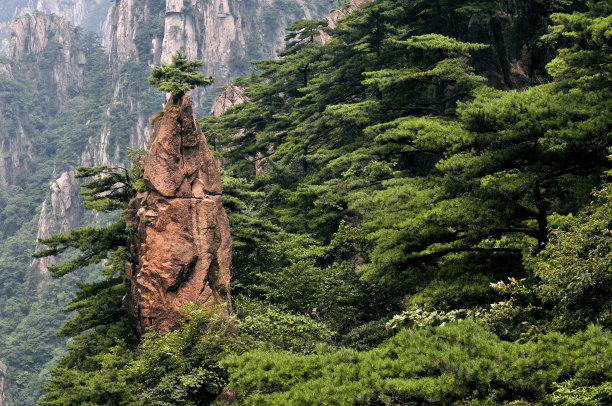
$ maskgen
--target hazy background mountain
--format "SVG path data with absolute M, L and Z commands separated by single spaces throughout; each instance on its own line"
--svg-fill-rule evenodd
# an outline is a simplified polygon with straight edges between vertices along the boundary
M 10 39 L 10 25 L 13 20 L 18 17 L 36 11 L 41 11 L 47 13 L 52 13 L 66 17 L 73 25 L 82 27 L 86 31 L 92 31 L 97 32 L 103 37 L 103 43 L 108 44 L 110 33 L 110 17 L 109 12 L 113 3 L 108 0 L 4 0 L 0 5 L 0 53 L 7 54 L 9 49 Z

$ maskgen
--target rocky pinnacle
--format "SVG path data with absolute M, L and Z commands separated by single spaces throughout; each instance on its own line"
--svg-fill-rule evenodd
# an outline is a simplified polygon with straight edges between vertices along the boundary
M 222 303 L 230 304 L 229 290 L 231 258 L 231 239 L 228 219 L 222 206 L 221 196 L 222 190 L 220 175 L 204 137 L 195 120 L 190 96 L 184 96 L 180 105 L 168 104 L 161 116 L 155 119 L 152 139 L 144 160 L 144 180 L 148 191 L 140 193 L 130 202 L 126 218 L 127 227 L 132 229 L 130 244 L 131 259 L 126 265 L 126 293 L 124 304 L 140 335 L 149 327 L 156 331 L 168 331 L 179 327 L 183 316 L 180 309 L 191 302 L 207 305 Z

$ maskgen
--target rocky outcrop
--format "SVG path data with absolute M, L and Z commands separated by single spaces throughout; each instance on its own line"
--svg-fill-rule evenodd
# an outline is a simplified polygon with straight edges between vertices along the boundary
M 146 77 L 150 66 L 160 64 L 165 13 L 165 1 L 155 0 L 117 0 L 111 11 L 112 30 L 110 44 L 110 67 L 113 74 L 113 101 L 124 106 L 130 119 L 124 125 L 131 127 L 129 134 L 129 146 L 135 148 L 144 148 L 148 144 L 151 134 L 149 118 L 158 111 L 163 102 L 163 96 L 146 82 Z M 110 141 L 110 127 L 105 125 L 98 140 L 90 140 L 88 150 L 83 154 L 90 157 L 94 165 L 100 165 L 104 163 L 121 164 L 117 159 L 119 146 Z M 146 95 L 147 90 L 159 98 L 159 104 L 153 105 L 144 101 L 145 97 L 151 99 L 151 94 Z M 139 70 L 145 70 L 147 74 L 141 76 L 122 73 L 122 71 L 135 72 L 134 68 L 140 64 Z
M 220 116 L 224 114 L 233 107 L 249 101 L 249 99 L 244 93 L 244 88 L 232 85 L 227 87 L 216 100 L 210 113 L 211 116 Z M 266 165 L 267 157 L 274 152 L 274 144 L 268 144 L 265 154 L 259 150 L 255 156 L 246 157 L 248 161 L 253 163 L 256 177 L 262 175 Z M 215 142 L 215 151 L 231 151 L 235 149 L 235 146 L 231 146 L 217 145 Z M 243 128 L 231 137 L 238 139 L 246 136 L 247 130 Z M 216 160 L 217 167 L 221 167 L 225 164 L 225 160 L 221 158 Z
M 32 15 L 27 15 L 19 18 L 12 23 L 11 45 L 9 54 L 13 61 L 0 63 L 0 76 L 7 82 L 15 80 L 16 87 L 23 83 L 32 88 L 40 90 L 41 97 L 38 101 L 51 114 L 61 108 L 68 99 L 70 90 L 82 86 L 85 63 L 85 55 L 79 50 L 77 29 L 64 18 L 37 12 Z M 0 128 L 0 187 L 5 188 L 13 183 L 18 172 L 29 170 L 33 157 L 32 141 L 35 135 L 26 133 L 26 129 L 31 129 L 30 112 L 26 107 L 18 103 L 0 106 L 0 122 L 5 123 Z M 40 68 L 43 61 L 46 68 Z
M 66 18 L 55 15 L 38 12 L 15 19 L 11 25 L 11 39 L 10 44 L 9 57 L 19 61 L 23 61 L 27 55 L 32 54 L 37 57 L 54 41 L 67 46 L 68 50 L 75 37 L 75 28 Z
M 82 198 L 78 193 L 80 186 L 79 180 L 74 178 L 76 172 L 74 169 L 64 173 L 50 185 L 51 193 L 50 197 L 44 201 L 39 219 L 37 240 L 42 238 L 46 238 L 55 233 L 64 233 L 68 231 L 81 221 L 83 213 L 83 209 L 81 205 Z M 39 259 L 35 259 L 31 265 L 36 267 L 40 273 L 44 274 L 48 272 L 48 267 L 55 264 L 55 257 L 47 257 Z M 41 249 L 37 243 L 36 252 Z
M 31 67 L 26 73 L 29 80 L 34 80 L 50 89 L 55 88 L 55 95 L 49 100 L 56 104 L 63 105 L 68 98 L 69 88 L 82 86 L 84 69 L 86 62 L 85 54 L 78 48 L 78 30 L 66 18 L 55 15 L 36 12 L 31 15 L 26 15 L 15 20 L 11 25 L 11 36 L 9 57 L 17 61 L 28 63 Z M 41 60 L 52 66 L 48 71 L 39 68 Z M 54 59 L 50 60 L 50 54 Z
M 172 56 L 177 50 L 181 49 L 187 54 L 190 59 L 198 59 L 200 37 L 199 39 L 200 24 L 194 12 L 194 6 L 199 6 L 191 0 L 166 0 L 166 13 L 162 55 L 162 62 L 171 63 Z M 240 31 L 236 29 L 236 21 L 232 18 L 229 25 L 220 25 L 221 30 L 215 29 L 210 31 L 220 34 L 218 39 L 224 41 L 233 41 Z M 229 9 L 228 0 L 213 0 L 210 5 L 218 14 L 230 16 Z M 218 43 L 218 49 L 226 48 L 223 43 Z M 204 17 L 204 23 L 206 23 L 206 17 Z M 209 27 L 213 28 L 212 23 Z M 224 32 L 226 28 L 228 32 Z
M 475 54 L 473 58 L 473 65 L 478 73 L 486 77 L 490 86 L 502 89 L 519 89 L 545 81 L 545 77 L 537 74 L 534 67 L 531 40 L 534 36 L 535 22 L 531 20 L 532 16 L 530 10 L 531 2 L 526 0 L 502 0 L 500 9 L 496 10 L 489 18 L 485 19 L 477 15 L 472 17 L 467 28 L 467 42 L 490 44 L 489 48 Z
M 327 18 L 328 24 L 328 28 L 332 29 L 337 27 L 337 21 L 352 13 L 367 3 L 373 2 L 375 0 L 352 0 L 349 7 L 338 9 L 330 13 L 330 14 Z M 317 38 L 315 38 L 315 42 L 322 44 L 327 42 L 332 38 L 329 34 L 321 30 Z
M 210 113 L 211 116 L 219 117 L 226 113 L 227 111 L 236 106 L 249 101 L 248 97 L 244 93 L 244 88 L 232 85 L 230 85 L 218 96 L 214 103 Z M 230 151 L 235 149 L 237 147 L 218 144 L 216 140 L 213 140 L 213 146 L 216 151 Z M 233 135 L 234 138 L 243 138 L 246 134 L 246 129 L 242 129 Z M 227 159 L 219 158 L 216 161 L 217 166 L 221 168 L 225 163 Z
M 10 20 L 6 21 L 0 21 L 0 54 L 7 54 L 9 50 L 10 38 L 10 25 L 11 21 L 21 16 L 39 11 L 65 17 L 75 26 L 81 26 L 85 29 L 99 32 L 103 38 L 103 42 L 108 42 L 108 38 L 110 34 L 110 26 L 105 18 L 112 4 L 107 0 L 22 0 L 21 3 L 9 2 L 0 2 L 0 14 L 10 16 Z
M 5 119 L 13 125 L 9 127 L 5 126 L 0 126 L 0 187 L 6 188 L 13 183 L 17 174 L 21 170 L 28 170 L 32 161 L 32 142 L 31 138 L 27 136 L 20 121 L 21 117 L 6 117 L 0 105 L 0 120 Z
M 126 217 L 127 227 L 133 229 L 130 244 L 131 259 L 126 265 L 126 294 L 124 304 L 140 335 L 149 327 L 158 331 L 167 331 L 179 327 L 182 319 L 181 307 L 191 302 L 205 304 L 230 303 L 229 289 L 231 258 L 231 240 L 228 220 L 223 208 L 221 198 L 222 188 L 220 175 L 204 137 L 195 120 L 190 97 L 184 96 L 180 106 L 169 104 L 161 116 L 155 120 L 153 137 L 144 160 L 144 180 L 148 190 L 138 194 L 130 203 Z
M 211 110 L 210 115 L 215 116 L 221 116 L 230 109 L 236 106 L 246 102 L 250 99 L 243 93 L 245 89 L 238 86 L 230 85 L 218 96 Z
M 6 79 L 14 80 L 14 78 L 11 65 L 8 63 L 4 63 L 0 62 L 0 76 L 4 77 Z
M 111 64 L 114 69 L 118 69 L 124 62 L 138 60 L 152 64 L 159 64 L 163 35 L 163 21 L 165 13 L 163 2 L 156 0 L 117 0 L 111 14 L 112 24 L 111 43 Z M 149 52 L 157 57 L 150 58 Z

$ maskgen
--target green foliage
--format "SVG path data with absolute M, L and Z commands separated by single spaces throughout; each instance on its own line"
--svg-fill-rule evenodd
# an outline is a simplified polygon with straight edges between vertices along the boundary
M 394 331 L 387 328 L 386 329 L 387 317 L 372 321 L 363 324 L 353 329 L 344 335 L 343 336 L 339 344 L 358 351 L 364 351 L 372 349 L 380 344 L 388 338 L 393 335 Z
M 126 231 L 122 219 L 104 228 L 83 228 L 42 241 L 50 248 L 39 255 L 64 254 L 68 261 L 51 268 L 55 275 L 74 279 L 76 268 L 106 262 L 105 279 L 79 284 L 80 291 L 66 309 L 79 312 L 60 332 L 74 338 L 68 354 L 52 372 L 43 404 L 210 405 L 224 389 L 235 390 L 239 404 L 425 404 L 446 405 L 609 404 L 612 365 L 609 290 L 610 193 L 602 175 L 610 168 L 609 25 L 609 2 L 563 1 L 530 1 L 528 45 L 537 75 L 546 63 L 555 82 L 520 91 L 498 91 L 488 88 L 472 65 L 487 45 L 467 42 L 467 28 L 473 16 L 484 22 L 499 12 L 499 1 L 378 0 L 364 5 L 329 30 L 324 20 L 300 20 L 291 26 L 279 59 L 255 62 L 261 72 L 239 80 L 250 100 L 220 117 L 201 119 L 201 125 L 223 166 L 224 198 L 234 242 L 233 285 L 235 316 L 193 306 L 179 331 L 146 334 L 139 346 L 121 308 Z M 128 134 L 134 119 L 120 102 L 101 107 L 88 103 L 72 121 L 60 115 L 45 143 L 35 146 L 53 157 L 60 150 L 66 157 L 82 149 L 75 130 L 89 131 L 88 125 L 77 125 L 86 114 L 97 131 L 105 123 L 100 112 L 109 111 L 113 136 Z M 129 198 L 145 189 L 138 166 L 131 169 L 79 168 L 80 176 L 95 176 L 85 187 L 86 207 L 104 211 L 122 209 Z M 211 84 L 198 70 L 202 64 L 178 53 L 171 63 L 153 69 L 150 81 L 177 100 L 194 86 Z M 159 101 L 143 88 L 143 61 L 124 63 L 117 71 L 130 94 L 140 94 L 147 109 Z M 27 192 L 24 183 L 0 195 L 1 218 L 26 217 L 17 203 Z M 278 1 L 264 16 L 273 28 L 285 13 L 297 13 L 294 1 Z M 28 82 L 1 83 L 5 104 L 27 96 Z M 148 55 L 149 37 L 159 32 L 159 19 L 136 38 L 139 55 Z M 19 223 L 8 221 L 9 249 L 16 252 L 24 235 L 15 234 Z M 12 298 L 0 311 L 27 314 L 23 303 Z M 11 284 L 22 277 L 10 264 L 0 263 Z M 577 12 L 553 15 L 550 34 L 538 41 L 551 12 Z M 325 45 L 315 41 L 320 29 L 333 36 Z M 11 345 L 28 330 L 24 328 L 13 335 Z M 102 84 L 108 71 L 91 77 Z M 24 350 L 24 365 L 36 357 Z M 556 58 L 549 51 L 557 44 L 561 50 Z M 30 125 L 39 127 L 44 120 L 34 117 Z M 593 188 L 601 191 L 589 207 Z M 12 330 L 8 323 L 0 323 L 0 332 Z M 162 2 L 155 2 L 153 14 L 160 13 Z
M 612 265 L 612 187 L 608 185 L 597 194 L 595 202 L 586 210 L 574 218 L 569 218 L 565 229 L 561 228 L 554 231 L 546 251 L 535 261 L 534 272 L 540 279 L 537 290 L 545 306 L 553 306 L 557 327 L 564 330 L 574 330 L 583 328 L 590 323 L 597 323 L 608 328 L 612 328 L 612 299 L 609 294 L 612 289 L 612 276 L 610 272 Z
M 582 385 L 597 385 L 610 380 L 611 368 L 612 335 L 594 326 L 574 336 L 564 336 L 558 333 L 552 333 L 541 337 L 540 341 L 521 344 L 504 342 L 478 324 L 462 321 L 443 326 L 418 329 L 405 329 L 373 350 L 361 352 L 344 349 L 323 348 L 316 354 L 301 356 L 285 353 L 249 352 L 243 355 L 230 357 L 224 362 L 229 367 L 231 386 L 238 393 L 238 404 L 258 405 L 387 404 L 434 404 L 439 405 L 466 404 L 506 404 L 511 401 L 525 400 L 530 403 L 542 401 L 554 391 L 554 382 L 572 379 L 580 380 Z
M 576 216 L 569 216 L 551 233 L 549 245 L 539 256 L 529 261 L 529 265 L 536 277 L 529 281 L 510 278 L 508 283 L 501 281 L 492 286 L 508 298 L 491 306 L 490 321 L 496 330 L 502 334 L 516 339 L 521 332 L 525 334 L 536 332 L 543 327 L 568 332 L 573 332 L 584 328 L 591 323 L 596 323 L 608 329 L 611 327 L 611 305 L 609 292 L 612 287 L 612 277 L 610 273 L 611 247 L 611 187 L 607 185 L 595 195 L 596 199 L 584 210 Z
M 39 240 L 49 248 L 32 255 L 38 258 L 59 255 L 70 250 L 79 250 L 79 254 L 57 265 L 50 266 L 49 270 L 55 278 L 59 278 L 94 264 L 104 263 L 103 280 L 91 283 L 77 283 L 79 290 L 75 298 L 64 308 L 65 312 L 77 311 L 77 315 L 62 326 L 58 336 L 75 337 L 73 345 L 60 364 L 51 371 L 53 379 L 45 385 L 46 395 L 41 405 L 79 405 L 85 403 L 106 404 L 113 399 L 123 399 L 117 404 L 126 405 L 135 399 L 130 389 L 129 376 L 122 368 L 132 359 L 135 334 L 122 305 L 122 299 L 125 293 L 124 278 L 125 262 L 128 257 L 127 242 L 128 233 L 124 218 L 120 218 L 107 226 L 78 228 L 62 234 L 55 234 L 48 238 Z M 127 208 L 128 201 L 135 195 L 134 182 L 142 178 L 142 168 L 136 165 L 130 169 L 110 169 L 106 166 L 96 167 L 78 167 L 77 178 L 94 178 L 83 184 L 84 208 L 100 211 L 114 211 Z M 63 390 L 66 386 L 75 388 L 75 392 Z M 137 161 L 136 152 L 132 152 L 133 158 Z
M 238 321 L 238 338 L 245 349 L 258 349 L 268 351 L 287 351 L 305 354 L 312 353 L 319 342 L 331 342 L 333 334 L 325 324 L 316 321 L 307 316 L 299 316 L 283 312 L 265 303 L 239 297 L 234 299 L 234 304 Z
M 314 41 L 314 39 L 325 26 L 326 28 L 329 22 L 325 19 L 321 20 L 298 20 L 286 29 L 289 33 L 285 37 L 286 47 L 280 54 L 280 56 L 287 56 L 293 54 L 307 46 L 311 45 Z
M 202 120 L 203 128 L 213 136 L 218 155 L 232 176 L 230 185 L 243 185 L 229 205 L 243 218 L 237 234 L 241 241 L 249 219 L 262 222 L 252 227 L 258 237 L 263 224 L 281 229 L 248 244 L 248 254 L 235 264 L 235 290 L 291 313 L 316 319 L 339 333 L 338 342 L 361 353 L 321 346 L 308 355 L 257 351 L 229 358 L 230 388 L 235 389 L 242 404 L 521 404 L 550 403 L 556 382 L 576 382 L 576 388 L 598 387 L 609 373 L 609 364 L 587 379 L 572 380 L 590 367 L 556 355 L 577 350 L 582 339 L 607 352 L 611 346 L 596 339 L 599 327 L 567 337 L 546 331 L 558 329 L 574 333 L 606 319 L 606 214 L 592 218 L 591 231 L 582 238 L 569 234 L 557 259 L 552 252 L 560 242 L 559 220 L 588 206 L 592 189 L 601 187 L 604 172 L 609 169 L 610 123 L 605 44 L 608 10 L 600 5 L 585 13 L 584 2 L 533 2 L 529 23 L 534 72 L 545 77 L 544 66 L 554 58 L 550 48 L 557 43 L 562 50 L 548 68 L 557 82 L 519 91 L 497 91 L 487 87 L 471 65 L 488 45 L 467 43 L 465 28 L 473 15 L 484 21 L 495 15 L 499 2 L 388 0 L 369 3 L 338 22 L 338 28 L 328 31 L 320 21 L 300 21 L 290 27 L 281 59 L 255 62 L 262 72 L 235 83 L 245 88 L 250 100 L 218 118 Z M 467 350 L 454 348 L 446 333 L 463 329 Z M 554 16 L 550 35 L 540 40 L 551 12 L 580 12 Z M 320 28 L 333 35 L 325 45 L 312 40 Z M 419 349 L 407 356 L 397 355 L 411 344 Z M 407 307 L 384 329 L 403 301 Z M 448 357 L 468 352 L 469 359 L 450 361 Z M 487 328 L 461 319 L 484 319 Z M 284 338 L 252 332 L 281 343 Z M 413 331 L 399 328 L 405 324 L 421 326 Z M 255 173 L 252 161 L 263 162 Z M 607 355 L 591 353 L 592 361 Z M 431 337 L 426 345 L 419 334 Z M 270 342 L 261 349 L 274 350 Z M 598 312 L 593 303 L 604 303 Z M 592 307 L 585 298 L 593 295 Z
M 137 340 L 132 328 L 125 319 L 120 322 L 95 328 L 87 333 L 75 337 L 69 346 L 69 351 L 59 364 L 51 369 L 52 379 L 44 385 L 46 396 L 39 404 L 45 406 L 74 406 L 86 404 L 105 405 L 133 405 L 138 400 L 136 396 L 138 388 L 123 368 L 133 360 Z
M 173 102 L 177 103 L 185 93 L 198 86 L 209 86 L 213 81 L 212 77 L 206 78 L 202 73 L 198 72 L 199 68 L 203 65 L 204 61 L 190 61 L 185 53 L 180 50 L 172 57 L 172 63 L 168 64 L 162 62 L 161 67 L 154 67 L 149 78 L 149 83 L 156 85 L 159 90 L 172 93 Z
M 6 392 L 7 402 L 16 406 L 34 405 L 42 395 L 41 385 L 50 378 L 48 370 L 64 356 L 66 340 L 54 335 L 71 316 L 61 312 L 75 294 L 75 282 L 94 283 L 100 280 L 97 272 L 77 272 L 57 280 L 51 280 L 48 275 L 42 275 L 30 255 L 36 248 L 36 232 L 42 203 L 49 193 L 49 184 L 78 160 L 89 139 L 99 135 L 102 127 L 115 117 L 106 115 L 109 100 L 112 94 L 108 59 L 96 34 L 79 32 L 72 45 L 85 56 L 85 63 L 82 67 L 85 79 L 82 84 L 75 84 L 69 88 L 68 99 L 58 103 L 56 83 L 50 68 L 64 61 L 57 43 L 51 42 L 35 63 L 21 63 L 3 58 L 2 62 L 11 67 L 12 78 L 3 76 L 0 82 L 0 98 L 2 102 L 0 138 L 6 147 L 13 150 L 23 131 L 28 140 L 26 149 L 20 156 L 18 163 L 22 170 L 9 176 L 9 187 L 0 190 L 0 276 L 3 281 L 0 288 L 0 358 L 8 367 Z
M 454 309 L 447 312 L 416 306 L 414 306 L 391 318 L 385 325 L 385 329 L 398 329 L 406 325 L 412 325 L 420 327 L 429 326 L 443 326 L 450 323 L 466 319 L 477 319 L 481 316 L 481 312 L 468 309 Z
M 612 7 L 608 1 L 588 0 L 589 11 L 583 13 L 563 14 L 552 14 L 553 25 L 544 39 L 558 41 L 567 46 L 561 48 L 558 56 L 551 61 L 547 67 L 552 76 L 574 86 L 589 89 L 609 89 L 612 81 L 611 53 L 609 45 L 611 33 L 609 28 L 612 24 Z
M 600 406 L 608 404 L 612 401 L 612 382 L 605 382 L 600 385 L 588 386 L 584 386 L 577 382 L 571 380 L 555 385 L 556 390 L 550 397 L 550 404 L 557 406 Z
M 233 343 L 231 336 L 235 328 L 235 320 L 227 316 L 227 309 L 209 309 L 193 305 L 185 308 L 187 315 L 182 329 L 167 333 L 150 333 L 144 336 L 139 348 L 139 356 L 129 368 L 131 376 L 145 388 L 139 404 L 146 405 L 181 405 L 185 406 L 210 404 L 222 390 L 227 382 L 227 374 L 218 364 L 219 360 L 231 347 Z

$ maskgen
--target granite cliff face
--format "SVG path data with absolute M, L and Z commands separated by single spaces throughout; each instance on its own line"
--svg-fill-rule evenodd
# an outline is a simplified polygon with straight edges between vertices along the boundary
M 166 4 L 161 62 L 169 62 L 178 49 L 183 49 L 191 59 L 201 59 L 205 60 L 204 73 L 215 77 L 215 85 L 220 86 L 230 83 L 235 77 L 251 69 L 249 61 L 259 59 L 269 58 L 276 55 L 276 51 L 282 48 L 285 30 L 294 20 L 302 18 L 316 18 L 322 16 L 329 7 L 329 3 L 324 0 L 312 0 L 308 2 L 299 0 L 282 1 L 276 0 L 243 1 L 239 2 L 227 0 L 167 0 Z M 200 105 L 205 104 L 205 95 L 213 89 L 205 89 L 194 93 L 194 101 Z
M 163 27 L 165 15 L 165 0 L 117 0 L 111 11 L 111 28 L 109 59 L 110 67 L 112 72 L 113 102 L 122 105 L 129 119 L 125 124 L 129 129 L 126 135 L 129 139 L 128 146 L 135 148 L 145 148 L 152 134 L 148 119 L 159 110 L 163 102 L 163 96 L 146 82 L 152 65 L 158 65 L 161 58 L 161 49 L 163 38 Z M 110 142 L 111 130 L 106 126 L 101 132 L 99 140 L 92 140 L 90 149 L 85 153 L 94 165 L 108 164 L 116 166 L 122 163 L 117 153 L 119 146 Z M 153 104 L 144 102 L 144 97 L 157 99 L 158 103 Z
M 80 186 L 80 181 L 74 178 L 76 171 L 72 170 L 63 173 L 58 179 L 51 183 L 51 194 L 49 198 L 44 201 L 39 218 L 37 240 L 43 238 L 49 237 L 52 233 L 64 233 L 69 231 L 74 225 L 79 223 L 83 214 L 83 209 L 81 205 L 82 198 L 78 193 Z M 36 259 L 32 263 L 42 275 L 48 272 L 48 267 L 55 264 L 55 257 L 46 257 L 41 259 Z M 39 244 L 37 244 L 36 252 L 40 250 Z
M 15 20 L 11 25 L 11 36 L 9 57 L 19 62 L 27 63 L 30 67 L 27 71 L 27 79 L 46 84 L 48 88 L 55 87 L 55 94 L 49 93 L 47 102 L 62 106 L 68 98 L 68 92 L 71 87 L 81 87 L 83 83 L 83 77 L 84 67 L 87 61 L 84 53 L 79 50 L 77 29 L 64 17 L 36 12 L 31 15 L 26 15 Z M 51 52 L 54 56 L 50 69 L 40 69 L 40 63 L 43 58 L 47 59 Z
M 12 117 L 10 118 L 15 121 L 12 129 L 5 127 L 0 127 L 0 187 L 5 188 L 12 184 L 18 171 L 24 169 L 28 169 L 31 163 L 32 157 L 32 141 L 25 132 L 21 120 L 23 117 L 16 118 Z M 0 119 L 6 117 L 0 105 Z
M 0 20 L 0 54 L 7 54 L 9 50 L 10 40 L 10 25 L 13 20 L 21 16 L 39 11 L 65 17 L 75 26 L 82 26 L 87 30 L 91 30 L 99 32 L 103 38 L 103 42 L 107 43 L 110 35 L 110 25 L 107 18 L 111 3 L 107 0 L 15 0 L 13 1 L 3 1 L 0 5 L 0 15 L 7 16 L 5 21 Z
M 28 81 L 39 90 L 41 97 L 39 103 L 46 105 L 51 118 L 60 111 L 70 98 L 73 91 L 83 86 L 85 66 L 87 62 L 85 55 L 80 49 L 78 31 L 65 17 L 37 12 L 16 19 L 11 25 L 12 31 L 9 54 L 16 65 L 20 79 Z M 78 194 L 80 183 L 73 178 L 74 170 L 62 173 L 50 186 L 51 195 L 43 204 L 39 219 L 38 238 L 43 238 L 57 232 L 65 232 L 76 225 L 82 216 L 81 198 Z M 0 186 L 7 187 L 13 182 L 17 173 L 21 170 L 29 170 L 31 162 L 35 159 L 32 145 L 35 135 L 27 132 L 23 128 L 35 128 L 27 122 L 31 119 L 26 111 L 20 115 L 12 117 L 14 130 L 10 133 L 0 129 Z M 53 263 L 49 257 L 32 263 L 41 273 L 46 273 L 47 267 Z
M 210 115 L 215 116 L 221 116 L 230 109 L 236 106 L 246 102 L 250 99 L 243 93 L 245 89 L 238 86 L 230 85 L 219 95 L 215 101 L 211 110 Z
M 58 111 L 68 98 L 70 89 L 82 85 L 84 66 L 86 62 L 85 56 L 77 47 L 77 30 L 64 17 L 35 13 L 17 19 L 12 24 L 11 46 L 9 54 L 13 61 L 0 64 L 0 78 L 9 81 L 19 80 L 32 88 L 45 89 L 38 101 L 47 112 Z M 18 103 L 0 106 L 0 118 L 5 124 L 0 127 L 0 187 L 5 188 L 13 183 L 18 172 L 23 170 L 28 171 L 34 158 L 32 145 L 35 134 L 28 133 L 27 129 L 32 129 L 30 113 L 25 106 Z M 52 60 L 47 59 L 49 51 L 55 54 Z M 41 68 L 41 60 L 45 60 L 45 69 Z
M 126 219 L 126 224 L 134 230 L 130 240 L 131 259 L 126 265 L 126 294 L 124 304 L 140 335 L 149 327 L 159 331 L 168 331 L 178 327 L 183 317 L 179 308 L 191 302 L 208 305 L 220 303 L 230 304 L 229 290 L 231 258 L 231 241 L 229 223 L 221 202 L 222 185 L 219 172 L 203 135 L 196 122 L 189 96 L 184 96 L 180 106 L 169 104 L 161 117 L 155 120 L 153 137 L 144 160 L 144 180 L 148 190 L 139 194 L 130 202 Z

